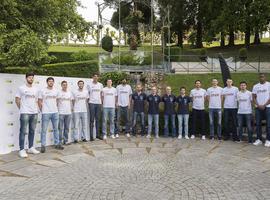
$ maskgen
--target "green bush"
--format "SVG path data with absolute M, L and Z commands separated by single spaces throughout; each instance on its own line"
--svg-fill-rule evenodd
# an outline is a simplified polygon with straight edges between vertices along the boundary
M 127 53 L 129 54 L 123 54 L 120 56 L 120 65 L 125 65 L 129 66 L 134 65 L 140 65 L 140 60 L 139 58 L 135 58 L 137 57 L 131 53 Z M 115 64 L 119 64 L 119 57 L 117 56 L 116 56 L 112 59 L 112 63 Z
M 56 58 L 52 60 L 51 63 L 59 63 L 66 62 L 70 62 L 74 61 L 72 57 L 72 54 L 75 52 L 48 52 L 49 56 L 53 56 Z
M 239 57 L 242 58 L 246 58 L 247 56 L 247 49 L 245 48 L 240 48 L 239 51 Z
M 108 79 L 112 79 L 113 83 L 113 84 L 115 87 L 119 84 L 120 84 L 123 79 L 125 79 L 129 80 L 130 78 L 128 74 L 121 72 L 106 72 L 108 73 L 103 73 L 101 77 L 100 78 L 100 82 L 104 84 L 104 86 L 105 86 Z
M 106 36 L 104 37 L 103 37 L 101 42 L 102 46 L 103 49 L 108 52 L 112 52 L 113 50 L 113 41 L 111 37 L 110 36 Z
M 77 61 L 83 61 L 92 60 L 94 59 L 91 53 L 88 52 L 84 50 L 79 50 L 81 51 L 75 52 L 71 55 L 71 57 L 74 62 Z
M 27 72 L 32 71 L 36 74 L 41 75 L 56 76 L 77 77 L 87 78 L 92 76 L 95 73 L 99 71 L 97 61 L 85 61 L 81 62 L 69 62 L 65 63 L 49 64 L 44 65 L 41 67 L 7 67 L 1 70 L 0 72 L 5 73 L 24 74 Z

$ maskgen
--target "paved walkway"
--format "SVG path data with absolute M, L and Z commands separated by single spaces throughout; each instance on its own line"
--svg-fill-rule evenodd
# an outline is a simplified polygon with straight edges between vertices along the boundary
M 15 152 L 8 155 L 0 156 L 0 200 L 34 199 L 51 200 L 62 199 L 81 200 L 85 199 L 94 200 L 176 200 L 181 199 L 186 200 L 190 199 L 221 200 L 239 200 L 270 199 L 270 149 L 262 146 L 256 147 L 245 143 L 239 144 L 227 141 L 226 142 L 193 140 L 178 140 L 168 139 L 150 140 L 143 138 L 135 138 L 127 139 L 123 137 L 115 140 L 99 141 L 70 145 L 63 151 L 57 151 L 49 148 L 48 153 L 32 156 L 27 159 L 20 159 Z

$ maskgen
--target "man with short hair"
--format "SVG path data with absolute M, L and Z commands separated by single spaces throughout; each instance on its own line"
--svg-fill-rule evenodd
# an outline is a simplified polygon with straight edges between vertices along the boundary
M 254 86 L 252 91 L 253 95 L 253 101 L 255 105 L 256 128 L 257 134 L 257 138 L 255 142 L 254 143 L 255 146 L 262 144 L 262 120 L 265 116 L 266 117 L 267 125 L 267 132 L 266 136 L 265 147 L 270 147 L 270 83 L 266 81 L 266 76 L 262 72 L 259 76 L 259 83 Z
M 112 139 L 115 139 L 114 131 L 115 127 L 114 121 L 115 115 L 115 110 L 117 99 L 117 90 L 112 85 L 112 80 L 110 79 L 107 80 L 107 85 L 102 91 L 103 112 L 103 123 L 102 128 L 103 136 L 103 140 L 106 140 L 107 138 L 107 121 L 109 121 L 110 129 L 110 135 Z
M 221 112 L 222 106 L 222 100 L 223 98 L 222 93 L 223 89 L 222 88 L 218 86 L 218 81 L 217 79 L 213 79 L 212 82 L 212 87 L 208 88 L 207 91 L 207 99 L 209 103 L 209 111 L 210 129 L 210 139 L 214 140 L 214 127 L 215 115 L 217 118 L 217 130 L 218 140 L 221 140 L 222 138 L 221 132 L 222 130 L 221 119 L 222 121 L 222 110 Z
M 148 104 L 149 102 L 148 111 L 148 131 L 147 138 L 151 138 L 152 126 L 153 121 L 154 121 L 155 137 L 158 138 L 159 138 L 159 103 L 161 102 L 161 98 L 157 93 L 157 89 L 154 85 L 151 90 L 152 94 L 150 94 L 147 98 Z
M 164 118 L 165 122 L 164 127 L 164 136 L 167 137 L 170 135 L 169 132 L 169 119 L 171 122 L 171 129 L 172 137 L 174 138 L 176 135 L 175 117 L 176 112 L 175 111 L 175 104 L 176 98 L 172 93 L 171 87 L 167 86 L 169 87 L 166 87 L 166 93 L 162 98 L 163 103 L 164 101 Z
M 189 106 L 192 101 L 192 99 L 188 96 L 186 94 L 186 89 L 185 87 L 181 87 L 180 90 L 180 95 L 176 98 L 176 102 L 178 105 L 177 113 L 178 121 L 178 139 L 182 139 L 183 133 L 183 124 L 184 126 L 184 130 L 185 136 L 184 134 L 185 139 L 189 139 L 189 130 L 188 126 L 189 120 Z
M 123 118 L 123 122 L 125 126 L 125 133 L 127 137 L 130 137 L 130 108 L 132 91 L 131 86 L 128 84 L 126 79 L 123 79 L 121 84 L 116 87 L 118 98 L 117 106 L 117 110 L 116 137 L 119 137 L 120 127 L 121 121 Z
M 245 123 L 247 127 L 248 131 L 248 143 L 252 144 L 253 140 L 252 134 L 253 134 L 252 126 L 251 121 L 252 123 L 252 93 L 245 88 L 247 88 L 247 84 L 244 80 L 243 82 L 240 82 L 240 90 L 237 95 L 238 107 L 238 120 L 239 134 L 238 132 L 239 142 L 241 142 L 242 141 L 243 125 Z
M 55 149 L 62 150 L 64 149 L 59 140 L 59 134 L 58 127 L 59 119 L 59 115 L 57 106 L 57 102 L 58 92 L 54 87 L 54 78 L 52 77 L 48 77 L 46 81 L 47 83 L 47 87 L 43 89 L 39 92 L 38 102 L 40 110 L 42 111 L 41 134 L 41 153 L 45 153 L 46 149 L 46 135 L 49 123 L 51 121 L 53 127 L 54 141 Z
M 232 132 L 232 139 L 233 141 L 237 141 L 239 140 L 237 136 L 237 94 L 239 91 L 237 87 L 233 86 L 233 82 L 231 79 L 227 79 L 226 84 L 227 86 L 223 89 L 222 93 L 224 101 L 224 121 L 225 135 L 224 139 L 226 140 L 230 139 L 231 135 L 230 135 Z
M 73 92 L 73 110 L 74 128 L 73 137 L 74 143 L 78 143 L 79 138 L 79 134 L 81 138 L 81 141 L 86 142 L 87 142 L 86 136 L 87 130 L 87 102 L 89 98 L 89 94 L 87 90 L 84 89 L 84 81 L 80 80 L 77 82 L 78 88 L 78 89 L 74 91 Z M 79 132 L 80 129 L 80 134 Z
M 38 92 L 37 87 L 33 86 L 34 78 L 34 73 L 30 72 L 31 73 L 26 73 L 26 84 L 23 85 L 19 87 L 15 96 L 15 100 L 16 104 L 20 111 L 20 126 L 19 141 L 19 145 L 20 149 L 19 154 L 20 157 L 24 158 L 28 157 L 28 156 L 25 150 L 25 135 L 27 135 L 27 126 L 28 128 L 28 153 L 33 154 L 39 154 L 40 152 L 35 149 L 34 146 L 34 138 L 38 115 Z
M 141 123 L 141 136 L 144 136 L 145 130 L 145 115 L 144 111 L 145 103 L 147 97 L 145 93 L 141 90 L 143 90 L 143 88 L 141 84 L 137 84 L 136 87 L 136 91 L 132 94 L 133 108 L 133 117 L 132 128 L 132 132 L 133 136 L 136 136 L 137 133 L 136 128 L 138 115 L 140 117 Z
M 200 129 L 202 137 L 202 141 L 206 139 L 205 135 L 206 133 L 205 120 L 205 106 L 206 90 L 201 88 L 201 82 L 200 80 L 196 80 L 195 83 L 195 88 L 191 90 L 190 95 L 190 96 L 192 99 L 192 132 L 191 139 L 193 139 L 195 138 L 197 126 L 200 124 L 201 125 Z
M 96 138 L 98 138 L 102 139 L 99 134 L 100 129 L 100 125 L 101 107 L 102 102 L 101 98 L 101 94 L 103 87 L 103 85 L 99 82 L 98 81 L 99 77 L 98 74 L 94 74 L 92 78 L 94 79 L 92 81 L 87 87 L 89 94 L 89 102 L 90 120 L 90 141 L 94 141 L 94 124 L 95 122 L 96 134 Z
M 59 91 L 57 101 L 58 105 L 59 119 L 59 138 L 61 143 L 65 145 L 65 144 L 69 145 L 70 143 L 68 142 L 69 138 L 69 132 L 72 115 L 72 103 L 73 97 L 72 93 L 68 90 L 67 89 L 68 86 L 67 81 L 62 81 L 61 84 L 62 89 Z

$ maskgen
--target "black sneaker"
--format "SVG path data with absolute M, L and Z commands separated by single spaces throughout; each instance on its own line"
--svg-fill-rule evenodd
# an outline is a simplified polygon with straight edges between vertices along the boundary
M 218 137 L 218 140 L 221 141 L 223 139 L 220 137 Z
M 211 140 L 214 140 L 214 137 L 212 136 L 211 135 L 209 139 Z
M 85 139 L 83 139 L 82 142 L 87 142 L 87 140 Z
M 45 146 L 41 146 L 41 150 L 40 151 L 41 153 L 45 153 L 46 151 L 46 147 Z
M 74 140 L 73 144 L 74 142 L 75 144 L 78 143 L 78 140 Z
M 94 139 L 92 138 L 90 138 L 90 141 L 94 141 Z
M 59 144 L 60 145 L 56 145 L 55 148 L 56 149 L 60 150 L 64 150 L 64 147 L 63 146 Z

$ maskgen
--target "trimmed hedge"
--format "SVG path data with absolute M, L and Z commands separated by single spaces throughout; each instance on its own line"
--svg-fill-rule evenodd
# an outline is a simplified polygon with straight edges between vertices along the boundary
M 68 62 L 72 62 L 73 60 L 74 59 L 70 56 L 75 52 L 48 52 L 49 57 L 50 56 L 54 56 L 56 58 L 54 59 L 53 59 L 52 63 L 59 63 Z
M 95 73 L 99 71 L 98 65 L 98 61 L 83 61 L 81 62 L 71 62 L 52 64 L 48 64 L 44 65 L 41 67 L 10 67 L 4 68 L 0 70 L 1 73 L 26 74 L 24 73 L 31 71 L 38 75 L 59 76 L 72 77 L 77 77 L 86 78 L 90 77 Z

